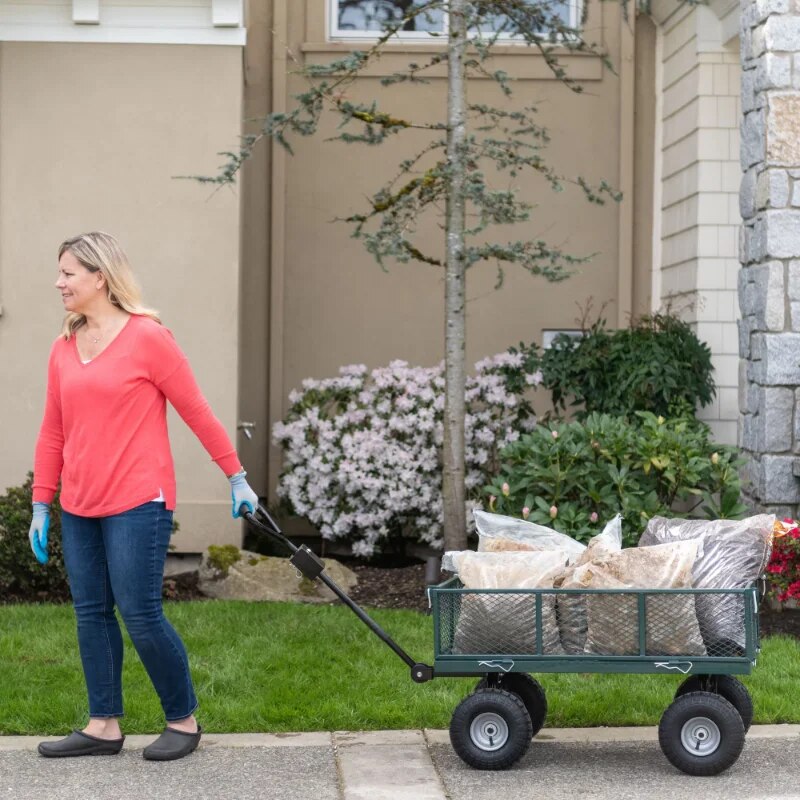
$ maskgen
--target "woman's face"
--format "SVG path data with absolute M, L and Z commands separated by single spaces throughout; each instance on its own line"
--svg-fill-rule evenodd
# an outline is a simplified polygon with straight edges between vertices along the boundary
M 60 292 L 65 311 L 81 313 L 98 301 L 100 292 L 105 282 L 101 272 L 92 272 L 82 265 L 71 252 L 66 251 L 59 260 L 58 278 L 55 285 Z

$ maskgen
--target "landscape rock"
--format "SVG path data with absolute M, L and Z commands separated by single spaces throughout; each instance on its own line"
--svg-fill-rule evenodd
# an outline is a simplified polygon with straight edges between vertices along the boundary
M 209 551 L 204 552 L 199 568 L 199 590 L 207 596 L 216 599 L 259 601 L 282 601 L 312 603 L 331 603 L 335 598 L 334 593 L 318 580 L 311 581 L 299 574 L 286 558 L 270 557 L 241 549 L 238 559 L 220 568 L 218 559 L 209 558 Z M 347 593 L 357 584 L 356 574 L 334 559 L 324 559 L 326 574 Z

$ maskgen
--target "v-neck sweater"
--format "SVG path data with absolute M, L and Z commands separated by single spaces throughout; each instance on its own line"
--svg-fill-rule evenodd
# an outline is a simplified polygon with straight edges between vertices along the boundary
M 51 503 L 61 480 L 61 507 L 70 513 L 90 518 L 119 514 L 153 499 L 162 491 L 167 510 L 176 508 L 176 483 L 167 427 L 166 403 L 168 399 L 226 476 L 242 468 L 231 440 L 200 391 L 188 361 L 169 330 L 151 318 L 132 314 L 121 331 L 96 357 L 83 364 L 73 335 L 68 342 L 60 335 L 53 345 L 49 356 L 47 392 L 44 415 L 35 450 L 33 501 Z

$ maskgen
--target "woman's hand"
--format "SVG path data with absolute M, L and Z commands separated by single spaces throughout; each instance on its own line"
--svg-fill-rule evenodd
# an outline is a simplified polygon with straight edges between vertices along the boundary
M 48 555 L 47 551 L 48 543 L 48 532 L 50 517 L 50 508 L 48 504 L 39 502 L 33 502 L 33 514 L 32 521 L 29 532 L 29 538 L 32 550 L 39 563 L 46 564 L 48 560 Z
M 253 515 L 258 507 L 258 496 L 249 485 L 246 480 L 246 472 L 243 470 L 229 477 L 231 486 L 232 504 L 232 514 L 233 518 L 240 518 L 242 507 L 247 506 Z

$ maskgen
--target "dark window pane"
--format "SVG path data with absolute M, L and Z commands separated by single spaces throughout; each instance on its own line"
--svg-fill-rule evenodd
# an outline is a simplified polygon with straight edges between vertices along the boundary
M 338 0 L 338 30 L 381 31 L 387 26 L 398 22 L 415 6 L 422 5 L 426 0 Z M 443 11 L 437 10 L 416 17 L 406 23 L 402 30 L 421 32 L 432 31 L 440 33 L 443 29 Z

